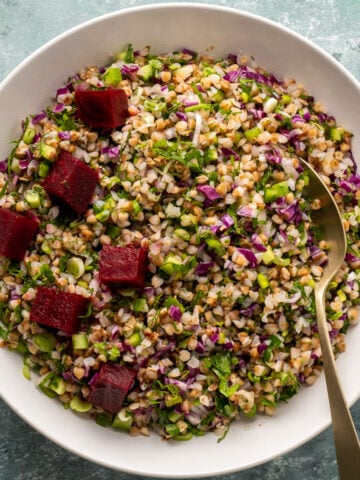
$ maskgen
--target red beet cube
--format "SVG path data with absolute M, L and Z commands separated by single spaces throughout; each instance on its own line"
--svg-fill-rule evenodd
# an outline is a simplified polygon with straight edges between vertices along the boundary
M 121 247 L 105 245 L 100 252 L 100 261 L 99 276 L 101 282 L 110 286 L 116 286 L 126 288 L 143 288 L 145 283 L 145 279 L 147 268 L 147 249 L 140 247 L 140 248 L 133 245 L 128 245 Z
M 20 261 L 24 258 L 27 249 L 38 228 L 39 224 L 37 220 L 34 218 L 27 217 L 9 209 L 0 208 L 0 254 L 12 259 Z
M 43 186 L 48 193 L 62 203 L 69 207 L 79 215 L 85 212 L 93 196 L 98 179 L 98 175 L 97 171 L 91 168 L 79 159 L 66 152 L 62 152 L 59 156 L 48 176 L 44 179 Z
M 116 413 L 120 410 L 126 396 L 135 381 L 136 370 L 119 364 L 111 363 L 105 363 L 93 379 L 91 383 L 90 392 L 88 399 L 89 402 L 112 413 Z
M 99 128 L 112 129 L 124 125 L 128 115 L 128 101 L 126 93 L 121 89 L 108 89 L 104 90 L 75 90 L 75 100 L 77 111 L 77 116 L 87 125 L 94 128 Z
M 50 288 L 39 286 L 30 313 L 30 320 L 34 322 L 54 328 L 65 332 L 71 334 L 77 331 L 81 320 L 80 316 L 85 314 L 87 308 L 88 300 L 80 295 L 69 293 L 54 288 Z

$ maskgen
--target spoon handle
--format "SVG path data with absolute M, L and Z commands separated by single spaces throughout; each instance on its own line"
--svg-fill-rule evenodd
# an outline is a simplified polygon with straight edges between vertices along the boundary
M 315 290 L 315 303 L 317 315 L 317 319 L 323 362 L 327 388 L 332 420 L 334 440 L 340 480 L 358 480 L 360 477 L 360 445 L 357 433 L 338 378 L 331 344 L 327 324 L 325 308 L 325 293 L 326 289 Z

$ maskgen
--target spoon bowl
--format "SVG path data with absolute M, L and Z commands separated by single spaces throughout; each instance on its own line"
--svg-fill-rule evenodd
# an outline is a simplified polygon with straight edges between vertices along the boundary
M 321 208 L 312 212 L 312 221 L 321 228 L 324 240 L 329 248 L 328 255 L 328 261 L 324 268 L 322 276 L 316 283 L 314 290 L 317 321 L 324 369 L 332 419 L 333 431 L 340 480 L 358 480 L 360 473 L 360 445 L 357 433 L 338 378 L 329 333 L 328 323 L 326 318 L 325 301 L 327 288 L 330 282 L 341 268 L 345 257 L 347 245 L 345 232 L 341 215 L 334 198 L 324 182 L 316 171 L 306 162 L 301 160 L 302 165 L 309 175 L 309 182 L 304 191 L 304 196 L 309 200 L 319 199 Z

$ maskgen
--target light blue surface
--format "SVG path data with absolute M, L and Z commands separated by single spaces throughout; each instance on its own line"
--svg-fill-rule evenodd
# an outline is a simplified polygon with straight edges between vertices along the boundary
M 52 38 L 72 27 L 97 16 L 127 7 L 154 3 L 155 0 L 24 0 L 0 0 L 0 81 L 29 54 Z M 360 0 L 215 0 L 208 2 L 199 0 L 198 3 L 212 3 L 236 8 L 263 16 L 289 27 L 310 39 L 323 48 L 344 65 L 360 81 Z M 4 403 L 0 400 L 0 480 L 99 480 L 127 480 L 144 478 L 103 468 L 72 455 L 43 437 L 17 417 Z M 331 429 L 327 430 L 306 444 L 291 453 L 248 471 L 231 474 L 216 478 L 226 480 L 334 480 L 338 478 Z M 360 429 L 360 401 L 351 409 L 355 423 Z

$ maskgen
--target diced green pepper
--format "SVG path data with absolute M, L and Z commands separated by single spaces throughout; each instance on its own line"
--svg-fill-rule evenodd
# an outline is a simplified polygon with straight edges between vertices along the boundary
M 264 253 L 262 257 L 262 262 L 266 265 L 270 264 L 274 259 L 275 257 L 275 255 L 271 248 L 268 248 Z
M 329 136 L 331 140 L 338 142 L 340 142 L 343 140 L 344 132 L 344 128 L 340 127 L 333 127 L 335 128 L 330 128 L 329 132 Z
M 138 346 L 141 342 L 142 341 L 142 337 L 140 333 L 141 332 L 135 331 L 128 339 L 127 337 L 127 341 L 131 346 L 135 347 Z
M 273 185 L 265 189 L 264 197 L 265 203 L 270 203 L 281 197 L 286 196 L 289 192 L 289 187 L 287 183 L 288 182 L 283 181 Z
M 259 136 L 262 132 L 262 131 L 259 127 L 255 127 L 245 131 L 244 134 L 247 139 L 248 140 L 252 140 Z
M 175 435 L 172 438 L 177 441 L 187 441 L 192 439 L 193 435 L 193 433 L 189 431 L 190 432 L 187 432 Z
M 282 266 L 288 266 L 290 263 L 290 258 L 283 258 L 275 256 L 273 260 L 273 262 L 275 265 Z
M 257 276 L 257 281 L 260 287 L 260 288 L 264 289 L 268 287 L 269 287 L 270 283 L 268 278 L 265 274 L 259 273 Z

